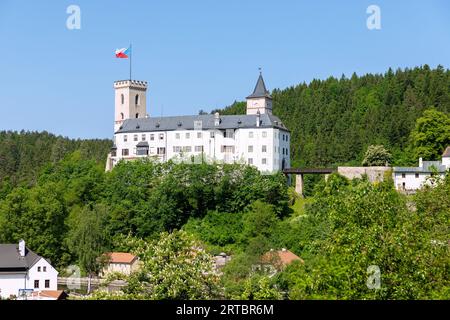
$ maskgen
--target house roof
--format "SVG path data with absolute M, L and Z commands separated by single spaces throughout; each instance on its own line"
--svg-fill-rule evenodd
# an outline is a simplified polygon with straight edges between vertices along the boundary
M 274 251 L 270 251 L 266 253 L 262 256 L 262 262 L 267 263 L 277 263 L 282 265 L 280 266 L 284 266 L 288 265 L 294 261 L 298 260 L 302 263 L 304 263 L 303 259 L 302 259 L 290 251 L 291 250 L 281 249 L 283 250 Z
M 140 132 L 163 131 L 186 130 L 192 130 L 197 129 L 199 124 L 201 126 L 201 130 L 222 129 L 252 128 L 256 128 L 256 122 L 258 115 L 219 115 L 220 122 L 216 127 L 215 122 L 215 115 L 211 114 L 207 115 L 198 115 L 176 116 L 162 117 L 136 118 L 125 120 L 122 125 L 116 133 L 127 133 Z M 276 128 L 289 131 L 278 117 L 265 113 L 260 115 L 260 128 Z
M 445 150 L 442 156 L 443 157 L 450 157 L 450 146 L 448 146 Z
M 250 98 L 257 98 L 266 97 L 271 99 L 272 98 L 269 93 L 269 92 L 266 88 L 263 78 L 261 73 L 260 73 L 254 90 L 252 94 L 247 97 L 247 99 Z
M 0 271 L 25 271 L 32 267 L 41 257 L 32 251 L 25 247 L 25 257 L 21 257 L 19 253 L 18 244 L 0 244 Z
M 141 141 L 135 146 L 140 147 L 149 147 L 149 145 L 147 141 Z
M 67 294 L 62 290 L 43 290 L 41 291 L 35 291 L 31 293 L 32 297 L 40 297 L 53 298 L 56 300 L 60 300 L 66 298 Z
M 120 263 L 131 264 L 137 257 L 134 255 L 130 253 L 122 252 L 110 252 L 105 254 L 109 257 L 109 263 Z
M 423 161 L 423 163 L 422 167 L 394 167 L 393 169 L 394 173 L 432 173 L 433 171 L 433 167 L 436 168 L 438 173 L 445 173 L 447 169 L 446 166 L 442 165 L 441 161 Z

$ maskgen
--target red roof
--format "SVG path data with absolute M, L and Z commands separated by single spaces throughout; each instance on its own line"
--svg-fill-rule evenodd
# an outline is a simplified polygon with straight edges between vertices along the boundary
M 44 290 L 40 291 L 36 291 L 32 293 L 32 296 L 35 297 L 42 297 L 53 298 L 57 300 L 59 300 L 64 298 L 68 295 L 62 290 Z
M 302 263 L 304 263 L 303 259 L 302 259 L 290 251 L 285 249 L 281 250 L 275 251 L 270 251 L 266 253 L 262 256 L 262 261 L 266 263 L 271 263 L 278 264 L 284 267 L 284 266 L 288 265 L 294 261 L 298 260 Z
M 105 254 L 109 257 L 109 263 L 120 263 L 131 264 L 137 257 L 134 255 L 130 253 L 122 252 L 110 252 Z

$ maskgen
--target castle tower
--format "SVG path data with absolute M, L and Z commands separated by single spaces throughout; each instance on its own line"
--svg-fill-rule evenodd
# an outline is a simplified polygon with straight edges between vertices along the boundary
M 272 98 L 267 90 L 261 73 L 260 74 L 256 84 L 255 88 L 252 94 L 246 98 L 247 100 L 247 115 L 251 115 L 259 113 L 262 114 L 267 113 L 272 115 Z
M 147 116 L 146 103 L 146 97 L 147 83 L 146 81 L 128 80 L 114 81 L 115 97 L 115 112 L 114 133 L 118 130 L 124 121 L 124 120 L 134 118 L 144 118 Z

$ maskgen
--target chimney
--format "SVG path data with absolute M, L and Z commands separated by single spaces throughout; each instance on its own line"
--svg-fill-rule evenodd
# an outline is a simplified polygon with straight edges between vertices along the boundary
M 214 125 L 217 126 L 220 124 L 220 116 L 218 112 L 217 111 L 214 115 Z
M 423 160 L 421 156 L 419 159 L 419 167 L 423 167 Z
M 25 243 L 25 242 L 22 238 L 19 242 L 19 253 L 21 257 L 25 257 L 26 250 Z
M 259 108 L 257 112 L 256 116 L 257 114 L 256 121 L 256 127 L 260 127 L 261 122 L 261 118 Z

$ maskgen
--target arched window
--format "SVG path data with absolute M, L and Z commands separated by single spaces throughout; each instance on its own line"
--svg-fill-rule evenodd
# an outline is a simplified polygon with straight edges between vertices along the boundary
M 124 118 L 124 114 L 123 113 L 119 114 L 121 115 L 121 120 L 125 119 Z
M 124 96 L 125 95 L 121 94 L 121 104 L 124 104 Z
M 139 105 L 140 103 L 139 99 L 139 95 L 137 94 L 136 93 L 135 100 L 135 105 Z
M 139 116 L 139 113 L 136 113 L 136 118 L 140 117 Z

